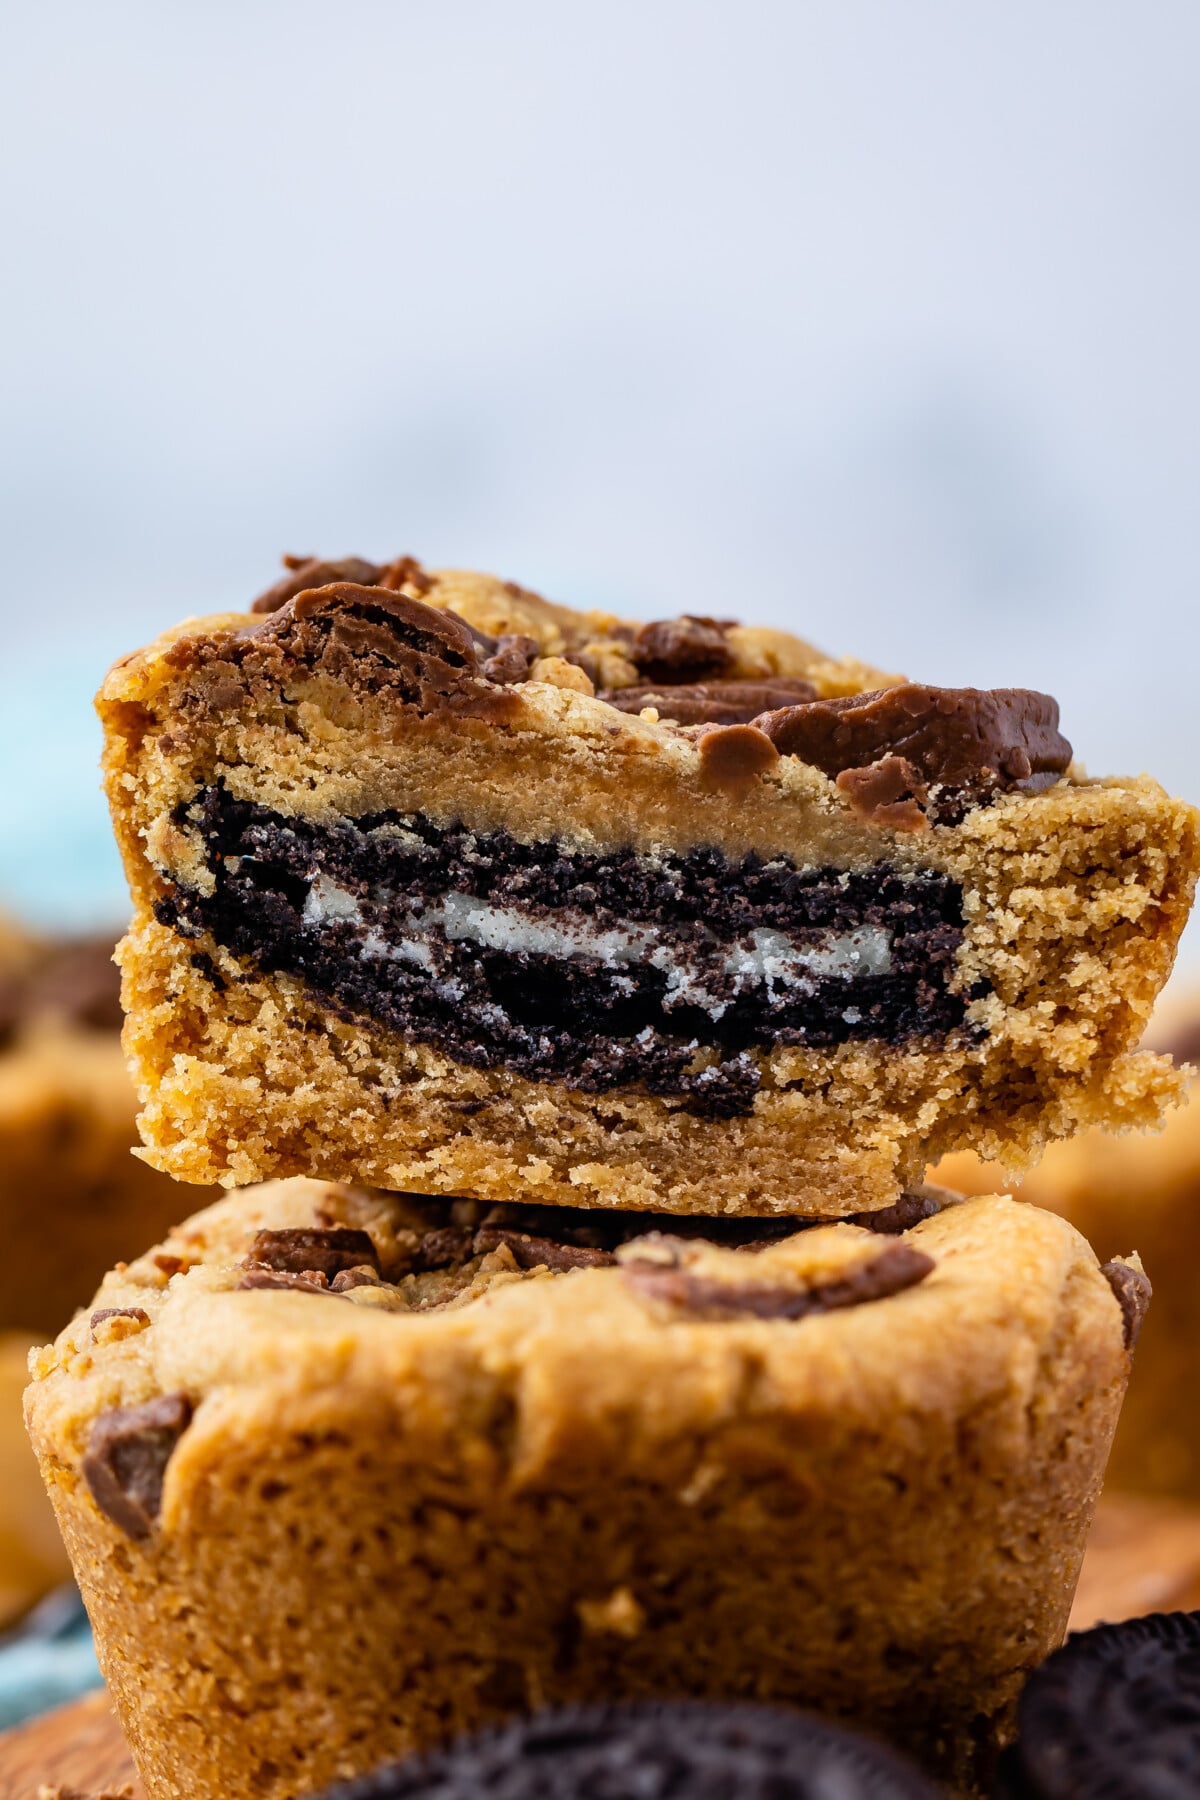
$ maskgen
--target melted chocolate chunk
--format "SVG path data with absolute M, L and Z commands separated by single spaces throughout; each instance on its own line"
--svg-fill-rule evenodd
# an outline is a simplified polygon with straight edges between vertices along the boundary
M 290 1290 L 314 1293 L 329 1292 L 329 1278 L 321 1271 L 294 1271 L 255 1267 L 250 1267 L 237 1283 L 238 1291 L 269 1290 Z
M 256 598 L 248 609 L 255 614 L 274 613 L 301 592 L 337 583 L 349 583 L 367 587 L 379 585 L 384 571 L 381 566 L 356 557 L 328 561 L 315 557 L 284 556 L 283 560 L 289 572 Z
M 473 1242 L 474 1254 L 483 1255 L 502 1246 L 507 1246 L 520 1268 L 529 1269 L 543 1266 L 554 1272 L 564 1272 L 579 1268 L 612 1265 L 616 1260 L 608 1250 L 574 1245 L 500 1226 L 486 1225 L 476 1232 Z
M 143 1308 L 136 1306 L 103 1308 L 92 1311 L 89 1322 L 89 1329 L 94 1333 L 98 1326 L 107 1320 L 114 1318 L 129 1318 L 144 1326 L 148 1326 L 150 1322 L 149 1315 Z
M 481 665 L 481 673 L 489 680 L 499 683 L 518 683 L 527 680 L 533 661 L 541 654 L 536 640 L 523 634 L 504 634 L 496 640 L 496 648 Z
M 466 1261 L 473 1254 L 474 1232 L 470 1226 L 449 1225 L 427 1232 L 421 1239 L 414 1254 L 412 1265 L 414 1272 L 422 1273 L 449 1267 Z
M 330 1290 L 335 1293 L 343 1293 L 362 1286 L 382 1287 L 387 1285 L 373 1267 L 362 1265 L 340 1271 L 333 1279 Z
M 746 1318 L 795 1320 L 892 1296 L 922 1282 L 935 1266 L 934 1260 L 910 1244 L 891 1244 L 872 1260 L 856 1267 L 844 1276 L 806 1288 L 750 1281 L 736 1283 L 695 1272 L 685 1267 L 634 1262 L 624 1266 L 625 1276 L 640 1294 L 700 1320 Z
M 624 713 L 636 714 L 651 706 L 657 709 L 661 717 L 682 724 L 749 724 L 763 713 L 817 698 L 813 684 L 800 678 L 780 677 L 767 680 L 739 679 L 718 680 L 670 686 L 664 683 L 602 690 L 596 696 Z
M 420 815 L 382 814 L 331 826 L 277 814 L 236 799 L 217 786 L 180 811 L 176 822 L 195 837 L 216 884 L 209 894 L 179 888 L 158 904 L 158 919 L 189 937 L 208 931 L 226 949 L 259 967 L 296 974 L 325 1005 L 433 1043 L 472 1067 L 506 1067 L 533 1079 L 560 1080 L 589 1093 L 637 1083 L 716 1117 L 749 1110 L 760 1078 L 749 1049 L 779 1043 L 825 1046 L 851 1040 L 943 1037 L 963 1025 L 965 1002 L 949 988 L 962 935 L 961 889 L 932 870 L 903 875 L 884 863 L 868 870 L 798 869 L 787 859 L 748 855 L 733 865 L 708 847 L 677 857 L 644 858 L 631 850 L 596 855 L 437 825 Z M 794 954 L 816 958 L 814 973 L 774 985 L 754 973 L 760 932 L 782 933 Z M 529 919 L 531 948 L 498 942 L 472 921 L 493 919 L 495 907 Z M 588 932 L 635 931 L 635 955 L 620 961 L 587 951 Z M 537 948 L 539 931 L 564 911 L 578 955 Z M 343 897 L 314 924 L 312 907 L 331 884 Z M 408 947 L 395 957 L 366 953 L 368 939 Z M 819 954 L 832 943 L 845 968 L 825 973 Z M 637 953 L 638 932 L 656 957 Z
M 686 683 L 724 676 L 736 659 L 726 637 L 728 623 L 699 616 L 684 615 L 676 619 L 646 623 L 635 629 L 627 650 L 629 659 L 649 683 Z
M 379 1266 L 378 1254 L 371 1238 L 365 1231 L 348 1228 L 288 1228 L 275 1230 L 261 1230 L 255 1235 L 246 1266 L 290 1273 L 320 1273 L 328 1279 L 344 1270 L 361 1265 Z
M 949 1206 L 958 1204 L 963 1197 L 948 1190 L 927 1184 L 906 1192 L 890 1207 L 852 1215 L 847 1222 L 883 1235 L 900 1235 L 922 1221 L 939 1213 Z
M 845 770 L 862 770 L 890 755 L 904 758 L 927 784 L 956 789 L 1014 788 L 1063 774 L 1071 761 L 1071 746 L 1058 730 L 1059 708 L 1051 697 L 1024 689 L 976 690 L 906 684 L 852 696 L 819 700 L 770 712 L 755 721 L 783 754 L 794 755 L 835 779 Z
M 96 1417 L 82 1463 L 82 1473 L 99 1509 L 134 1540 L 145 1539 L 155 1527 L 160 1512 L 165 1470 L 176 1445 L 192 1419 L 192 1402 L 185 1393 L 160 1396 L 135 1408 L 118 1407 Z
M 913 830 L 925 828 L 928 785 L 907 758 L 889 755 L 868 767 L 844 770 L 836 777 L 836 785 L 847 797 L 855 814 L 866 822 L 893 829 Z
M 1152 1296 L 1152 1286 L 1149 1278 L 1144 1272 L 1129 1264 L 1119 1261 L 1111 1261 L 1101 1266 L 1101 1272 L 1107 1279 L 1122 1311 L 1125 1349 L 1131 1352 L 1135 1349 Z

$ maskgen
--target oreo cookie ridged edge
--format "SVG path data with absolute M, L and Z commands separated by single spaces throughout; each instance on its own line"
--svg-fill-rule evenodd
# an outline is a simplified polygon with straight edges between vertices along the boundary
M 939 1793 L 915 1768 L 886 1747 L 813 1716 L 754 1705 L 685 1701 L 618 1704 L 555 1710 L 474 1735 L 329 1790 L 323 1800 L 475 1800 L 584 1800 L 615 1800 L 626 1793 L 637 1800 L 793 1800 L 821 1800 L 834 1791 L 841 1800 L 935 1800 Z
M 1066 1800 L 1085 1795 L 1091 1800 L 1193 1800 L 1200 1792 L 1200 1612 L 1150 1615 L 1074 1634 L 1030 1676 L 1018 1705 L 1018 1739 L 1001 1757 L 999 1800 Z

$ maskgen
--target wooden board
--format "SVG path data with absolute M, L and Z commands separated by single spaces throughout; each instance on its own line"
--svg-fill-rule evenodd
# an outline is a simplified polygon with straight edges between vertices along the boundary
M 1073 1610 L 1071 1626 L 1080 1630 L 1103 1620 L 1113 1621 L 1151 1611 L 1200 1608 L 1200 1510 L 1120 1496 L 1107 1496 L 1098 1511 Z M 37 1800 L 39 1787 L 60 1788 L 98 1800 L 98 1796 L 129 1795 L 134 1800 L 145 1800 L 105 1693 L 99 1692 L 0 1737 L 0 1800 Z

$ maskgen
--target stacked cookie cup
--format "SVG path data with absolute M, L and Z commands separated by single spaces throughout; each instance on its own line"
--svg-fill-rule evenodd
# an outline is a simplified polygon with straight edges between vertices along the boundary
M 1149 1286 L 1135 1257 L 1103 1266 L 1067 1221 L 999 1197 L 963 1200 L 920 1184 L 925 1159 L 965 1147 L 1016 1166 L 1082 1126 L 1152 1124 L 1180 1088 L 1172 1063 L 1135 1050 L 1187 915 L 1197 868 L 1196 814 L 1147 780 L 1090 782 L 1073 764 L 1052 700 L 1021 690 L 935 690 L 827 656 L 786 635 L 694 616 L 642 626 L 554 606 L 489 577 L 300 559 L 251 612 L 189 622 L 116 667 L 101 694 L 110 799 L 136 908 L 120 957 L 147 1160 L 183 1180 L 239 1187 L 104 1282 L 92 1306 L 36 1358 L 27 1418 L 127 1735 L 151 1800 L 297 1796 L 469 1729 L 557 1702 L 680 1697 L 775 1700 L 868 1726 L 966 1790 L 984 1781 L 1027 1671 L 1061 1640 Z

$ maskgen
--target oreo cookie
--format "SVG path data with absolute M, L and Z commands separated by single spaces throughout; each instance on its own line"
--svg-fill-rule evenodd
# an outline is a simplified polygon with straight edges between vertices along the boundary
M 1031 1675 L 1018 1704 L 1018 1738 L 1001 1759 L 997 1800 L 1147 1800 L 1193 1800 L 1200 1792 L 1200 1612 L 1151 1615 L 1074 1634 Z
M 879 1743 L 809 1715 L 754 1705 L 685 1701 L 619 1704 L 552 1711 L 462 1739 L 441 1750 L 389 1766 L 368 1777 L 330 1790 L 324 1800 L 482 1800 L 632 1800 L 936 1800 L 938 1792 L 916 1769 Z

